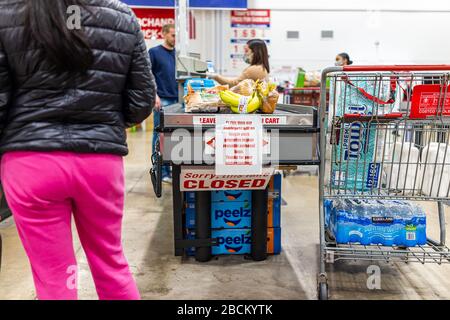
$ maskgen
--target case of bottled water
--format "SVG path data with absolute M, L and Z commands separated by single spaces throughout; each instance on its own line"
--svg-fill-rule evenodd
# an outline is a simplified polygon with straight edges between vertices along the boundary
M 402 246 L 412 247 L 426 244 L 426 216 L 422 208 L 415 204 L 409 202 L 393 200 L 353 200 L 345 199 L 343 200 L 334 200 L 331 207 L 328 224 L 330 230 L 335 237 L 337 243 L 343 244 L 354 243 L 365 245 Z

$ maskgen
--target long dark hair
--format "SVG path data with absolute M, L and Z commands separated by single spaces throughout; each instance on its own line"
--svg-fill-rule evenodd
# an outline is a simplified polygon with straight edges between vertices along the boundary
M 27 36 L 44 51 L 42 58 L 47 60 L 53 64 L 57 71 L 66 71 L 70 73 L 84 73 L 92 64 L 94 59 L 92 51 L 83 30 L 69 29 L 67 22 L 68 17 L 67 8 L 72 5 L 77 5 L 83 8 L 84 6 L 83 0 L 28 0 L 27 3 L 25 23 L 25 28 Z
M 253 39 L 247 42 L 248 47 L 252 50 L 253 54 L 253 58 L 251 62 L 251 65 L 261 65 L 265 68 L 268 73 L 270 73 L 269 55 L 268 52 L 267 46 L 264 40 L 258 39 Z
M 347 64 L 350 65 L 354 64 L 353 63 L 353 62 L 350 58 L 349 54 L 348 54 L 344 52 L 337 55 L 340 56 L 342 59 L 347 60 Z

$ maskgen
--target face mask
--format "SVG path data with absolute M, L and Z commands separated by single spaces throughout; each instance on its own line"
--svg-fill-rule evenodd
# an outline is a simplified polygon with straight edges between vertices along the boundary
M 245 63 L 250 64 L 251 64 L 253 58 L 253 54 L 251 53 L 244 55 L 243 59 Z
M 335 66 L 343 66 L 343 62 L 344 61 L 340 60 L 335 62 Z

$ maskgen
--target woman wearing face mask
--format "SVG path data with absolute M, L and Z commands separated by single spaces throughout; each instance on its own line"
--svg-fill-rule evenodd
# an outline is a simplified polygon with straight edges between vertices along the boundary
M 215 80 L 222 85 L 228 85 L 232 87 L 236 85 L 240 82 L 246 79 L 251 79 L 255 81 L 260 80 L 267 80 L 270 72 L 269 58 L 268 51 L 265 41 L 258 39 L 254 39 L 247 42 L 245 49 L 244 61 L 251 66 L 243 70 L 240 76 L 233 78 L 229 78 L 219 75 L 212 75 L 209 77 Z
M 336 56 L 336 60 L 335 65 L 338 66 L 343 66 L 352 65 L 353 63 L 353 61 L 351 61 L 350 56 L 346 53 L 341 53 Z

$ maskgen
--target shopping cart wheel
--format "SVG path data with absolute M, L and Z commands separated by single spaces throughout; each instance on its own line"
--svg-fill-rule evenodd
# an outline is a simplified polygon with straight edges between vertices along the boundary
M 329 294 L 327 277 L 325 273 L 321 273 L 318 277 L 318 299 L 321 300 L 328 300 Z
M 320 283 L 319 286 L 319 290 L 318 294 L 319 300 L 328 300 L 328 293 L 329 295 L 328 288 L 328 284 L 326 283 Z

